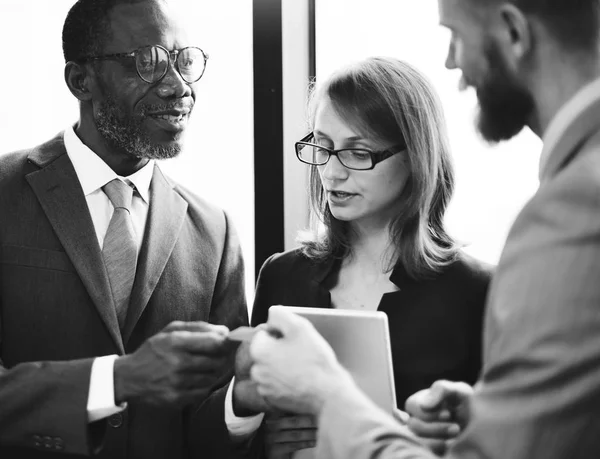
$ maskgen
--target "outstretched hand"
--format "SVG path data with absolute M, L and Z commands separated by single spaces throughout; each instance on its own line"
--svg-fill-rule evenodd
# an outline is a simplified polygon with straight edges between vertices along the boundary
M 203 322 L 176 322 L 171 323 L 161 331 L 144 342 L 134 353 L 118 358 L 115 362 L 114 370 L 115 390 L 115 400 L 117 404 L 130 401 L 159 405 L 173 405 L 180 406 L 192 402 L 200 401 L 207 397 L 231 364 L 232 353 L 234 348 L 226 338 L 228 331 L 227 327 Z
M 419 391 L 406 400 L 406 411 L 410 416 L 407 423 L 408 427 L 434 452 L 440 455 L 445 453 L 450 445 L 469 422 L 470 401 L 473 393 L 472 387 L 465 383 L 441 380 L 435 382 L 430 388 Z

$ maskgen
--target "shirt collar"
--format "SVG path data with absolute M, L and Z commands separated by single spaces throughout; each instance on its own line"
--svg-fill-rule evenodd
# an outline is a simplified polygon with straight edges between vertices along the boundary
M 74 131 L 73 127 L 69 126 L 65 131 L 64 136 L 64 142 L 67 153 L 73 165 L 83 190 L 85 197 L 101 188 L 108 183 L 116 178 L 133 183 L 138 192 L 144 201 L 148 204 L 150 199 L 149 190 L 153 174 L 154 164 L 153 160 L 150 161 L 139 170 L 130 176 L 124 177 L 119 176 L 96 154 L 81 141 Z
M 580 114 L 590 106 L 597 103 L 600 98 L 600 78 L 589 83 L 576 92 L 574 96 L 561 107 L 549 124 L 543 136 L 543 146 L 539 166 L 539 178 L 541 179 L 548 163 L 551 154 L 560 140 L 572 124 L 576 121 Z

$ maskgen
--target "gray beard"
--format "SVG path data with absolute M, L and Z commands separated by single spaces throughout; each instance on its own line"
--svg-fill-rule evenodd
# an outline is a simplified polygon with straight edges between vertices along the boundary
M 181 146 L 178 142 L 167 146 L 154 143 L 143 131 L 141 121 L 129 116 L 125 115 L 115 102 L 111 95 L 107 95 L 106 99 L 102 104 L 96 113 L 95 120 L 98 131 L 111 149 L 121 151 L 131 157 L 142 159 L 154 159 L 159 160 L 172 158 L 177 156 L 181 151 Z

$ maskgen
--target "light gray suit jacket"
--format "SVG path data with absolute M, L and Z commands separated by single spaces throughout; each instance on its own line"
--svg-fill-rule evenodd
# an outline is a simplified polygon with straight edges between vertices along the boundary
M 470 424 L 450 452 L 450 458 L 536 459 L 587 459 L 600 457 L 600 98 L 590 101 L 583 112 L 571 121 L 563 135 L 546 145 L 548 159 L 542 166 L 540 188 L 517 218 L 510 232 L 490 290 L 485 328 L 483 377 L 477 385 Z M 318 458 L 435 458 L 404 430 L 355 394 L 347 393 L 332 399 L 324 409 L 319 431 Z

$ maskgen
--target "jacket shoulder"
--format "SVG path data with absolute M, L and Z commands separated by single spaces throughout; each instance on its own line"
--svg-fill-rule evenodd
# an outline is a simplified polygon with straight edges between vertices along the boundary
M 317 263 L 306 256 L 299 247 L 283 252 L 279 252 L 272 255 L 266 259 L 261 268 L 260 273 L 261 276 L 269 275 L 279 277 L 289 276 L 292 273 L 299 276 L 307 275 L 309 271 L 317 265 Z
M 28 157 L 32 150 L 28 149 L 9 153 L 0 156 L 0 181 L 3 181 L 20 173 L 24 170 Z
M 479 283 L 487 285 L 490 281 L 495 269 L 494 265 L 480 260 L 462 251 L 458 255 L 457 259 L 449 266 L 448 271 L 454 275 L 468 282 Z

